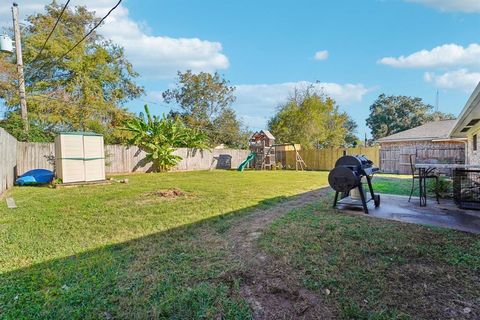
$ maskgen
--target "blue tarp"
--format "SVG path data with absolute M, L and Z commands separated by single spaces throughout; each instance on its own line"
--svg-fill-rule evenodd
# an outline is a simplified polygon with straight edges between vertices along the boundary
M 50 183 L 53 179 L 55 174 L 51 171 L 46 169 L 35 169 L 27 172 L 22 175 L 16 179 L 16 184 L 19 185 L 32 185 Z

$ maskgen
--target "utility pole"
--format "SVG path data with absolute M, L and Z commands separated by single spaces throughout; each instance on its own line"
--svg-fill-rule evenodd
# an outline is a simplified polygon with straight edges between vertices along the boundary
M 19 85 L 19 94 L 21 110 L 21 115 L 24 127 L 25 132 L 28 134 L 29 128 L 26 97 L 25 84 L 24 74 L 23 67 L 23 61 L 21 43 L 21 38 L 19 22 L 18 18 L 19 16 L 18 6 L 17 3 L 13 3 L 12 9 L 13 25 L 16 54 L 17 70 L 19 77 L 18 81 Z

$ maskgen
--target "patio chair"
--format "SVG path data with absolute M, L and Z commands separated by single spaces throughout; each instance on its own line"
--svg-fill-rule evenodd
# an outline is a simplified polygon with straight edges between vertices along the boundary
M 415 162 L 412 158 L 416 155 L 411 154 L 409 157 L 410 166 L 411 170 L 412 178 L 412 183 L 411 192 L 409 198 L 409 203 L 411 200 L 411 198 L 415 189 L 415 180 L 420 180 L 420 173 L 418 168 L 415 168 Z M 435 179 L 435 192 L 437 203 L 439 203 L 439 194 L 438 190 L 439 178 L 439 174 L 437 170 L 434 170 L 426 175 L 424 178 L 425 178 L 425 183 L 430 179 Z M 420 182 L 419 185 L 420 187 Z

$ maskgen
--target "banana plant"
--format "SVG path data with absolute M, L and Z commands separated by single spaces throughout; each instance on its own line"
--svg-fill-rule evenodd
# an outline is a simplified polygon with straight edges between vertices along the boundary
M 175 148 L 185 148 L 208 149 L 207 136 L 201 131 L 187 127 L 182 121 L 177 118 L 174 119 L 163 116 L 152 116 L 147 105 L 144 106 L 145 113 L 142 113 L 137 117 L 132 118 L 126 121 L 124 129 L 132 133 L 133 137 L 130 139 L 129 143 L 136 145 L 141 149 L 146 152 L 146 159 L 153 163 L 153 167 L 155 171 L 167 171 L 178 163 L 183 158 L 174 154 Z

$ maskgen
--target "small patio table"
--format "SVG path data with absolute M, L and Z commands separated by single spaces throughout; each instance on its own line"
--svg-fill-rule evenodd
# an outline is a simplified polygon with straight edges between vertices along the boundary
M 426 206 L 427 204 L 426 176 L 437 169 L 459 169 L 476 168 L 480 168 L 480 165 L 459 164 L 437 163 L 419 163 L 414 165 L 419 171 L 419 188 L 420 206 Z

